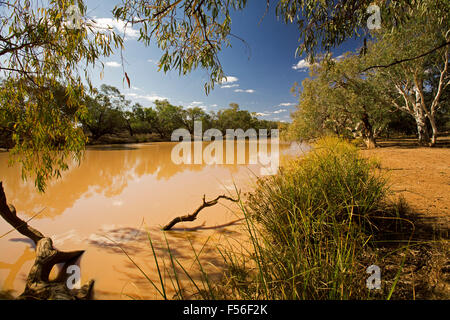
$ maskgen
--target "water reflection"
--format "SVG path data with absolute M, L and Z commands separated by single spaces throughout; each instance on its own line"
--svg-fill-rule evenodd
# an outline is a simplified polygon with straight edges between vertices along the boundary
M 51 182 L 44 194 L 37 194 L 33 182 L 22 182 L 19 167 L 7 167 L 8 153 L 0 153 L 0 178 L 3 182 L 8 201 L 16 206 L 18 212 L 24 219 L 45 208 L 43 212 L 29 222 L 47 236 L 51 236 L 56 247 L 63 250 L 86 249 L 81 262 L 83 283 L 92 278 L 96 280 L 95 293 L 96 298 L 127 298 L 120 293 L 135 297 L 156 298 L 154 289 L 131 261 L 123 254 L 122 249 L 132 256 L 145 270 L 151 279 L 158 281 L 153 254 L 149 244 L 148 230 L 152 238 L 156 254 L 167 259 L 166 238 L 169 242 L 173 255 L 182 262 L 195 269 L 192 258 L 192 246 L 207 260 L 212 274 L 219 274 L 220 257 L 215 249 L 214 241 L 223 241 L 240 237 L 237 230 L 241 224 L 236 205 L 225 203 L 203 210 L 196 222 L 178 225 L 172 231 L 163 233 L 158 228 L 178 215 L 190 213 L 200 205 L 203 194 L 209 199 L 237 187 L 242 189 L 252 176 L 259 173 L 260 165 L 234 165 L 174 164 L 171 160 L 171 152 L 175 143 L 151 143 L 137 145 L 89 147 L 80 166 L 73 165 L 59 180 Z M 19 294 L 23 289 L 25 278 L 34 258 L 34 251 L 25 238 L 15 232 L 0 240 L 0 290 L 14 290 Z M 280 154 L 295 155 L 301 153 L 296 145 L 280 145 Z M 12 229 L 5 221 L 0 221 L 0 235 Z M 208 240 L 212 246 L 203 246 Z
M 80 166 L 72 164 L 67 172 L 63 172 L 63 178 L 49 183 L 45 193 L 40 195 L 36 190 L 32 181 L 25 183 L 20 179 L 20 170 L 18 166 L 8 167 L 7 163 L 8 157 L 7 153 L 0 154 L 0 179 L 4 182 L 4 186 L 9 202 L 19 204 L 17 209 L 29 216 L 45 207 L 45 212 L 35 218 L 50 217 L 55 217 L 61 214 L 68 208 L 72 207 L 77 200 L 83 197 L 88 198 L 95 194 L 102 194 L 109 198 L 119 195 L 128 185 L 129 181 L 147 175 L 153 175 L 156 180 L 167 180 L 179 173 L 186 171 L 196 172 L 205 168 L 206 164 L 176 164 L 171 161 L 171 153 L 174 143 L 151 143 L 151 144 L 116 146 L 104 146 L 92 147 L 87 150 Z M 230 173 L 236 173 L 240 166 L 236 165 L 223 165 Z M 246 164 L 249 158 L 247 151 L 246 156 Z M 288 150 L 288 145 L 283 147 Z
M 33 247 L 26 246 L 21 254 L 15 262 L 11 263 L 0 262 L 0 269 L 6 269 L 8 275 L 6 277 L 3 282 L 3 287 L 9 289 L 14 288 L 14 283 L 19 273 L 23 268 L 25 264 L 33 261 L 35 257 L 35 252 Z

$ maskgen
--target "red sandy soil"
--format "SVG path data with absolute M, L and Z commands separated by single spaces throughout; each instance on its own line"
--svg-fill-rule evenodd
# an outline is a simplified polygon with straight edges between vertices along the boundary
M 371 150 L 361 150 L 362 154 L 371 158 L 378 159 L 381 167 L 381 172 L 386 175 L 394 198 L 403 197 L 406 201 L 408 209 L 413 215 L 409 216 L 417 227 L 416 234 L 420 229 L 424 232 L 416 237 L 420 238 L 427 234 L 430 239 L 435 239 L 434 235 L 438 233 L 440 241 L 426 241 L 420 240 L 419 245 L 411 246 L 407 255 L 394 254 L 377 263 L 383 270 L 386 287 L 393 286 L 398 272 L 399 278 L 393 298 L 398 299 L 450 299 L 450 248 L 448 244 L 450 224 L 450 136 L 440 138 L 437 146 L 432 148 L 418 146 L 415 139 L 391 139 L 387 141 L 381 141 L 378 148 Z
M 387 176 L 391 189 L 395 195 L 404 197 L 407 203 L 412 210 L 424 218 L 438 218 L 440 221 L 448 226 L 450 223 L 450 137 L 442 137 L 438 140 L 438 144 L 435 148 L 419 147 L 414 139 L 402 139 L 385 141 L 381 141 L 378 148 L 371 150 L 362 150 L 363 154 L 372 158 L 378 159 L 381 165 L 381 169 Z

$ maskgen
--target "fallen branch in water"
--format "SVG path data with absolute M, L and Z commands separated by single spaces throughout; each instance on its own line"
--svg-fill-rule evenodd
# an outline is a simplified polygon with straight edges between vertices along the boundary
M 220 199 L 225 199 L 233 202 L 237 202 L 240 200 L 238 199 L 234 199 L 225 195 L 221 195 L 214 199 L 210 201 L 206 201 L 205 198 L 205 194 L 203 197 L 203 204 L 196 209 L 192 214 L 188 215 L 180 216 L 175 218 L 162 228 L 162 230 L 167 231 L 171 229 L 174 225 L 181 222 L 192 221 L 196 220 L 197 216 L 200 212 L 202 210 L 205 208 L 213 206 L 217 204 Z
M 19 297 L 19 299 L 54 300 L 52 299 L 65 300 L 88 299 L 91 294 L 94 281 L 90 281 L 79 289 L 69 289 L 67 285 L 67 277 L 68 279 L 67 269 L 70 265 L 74 265 L 76 261 L 85 251 L 79 251 L 63 252 L 58 250 L 53 247 L 52 239 L 44 236 L 41 232 L 33 228 L 17 216 L 15 207 L 7 202 L 2 183 L 0 181 L 0 216 L 7 222 L 23 235 L 31 239 L 36 244 L 36 256 L 35 261 L 28 275 L 24 291 Z M 49 275 L 53 267 L 60 263 L 64 263 L 56 279 L 51 281 L 49 279 Z

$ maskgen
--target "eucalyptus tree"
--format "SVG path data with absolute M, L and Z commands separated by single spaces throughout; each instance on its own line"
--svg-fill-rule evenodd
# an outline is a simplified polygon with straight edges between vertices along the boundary
M 376 137 L 387 125 L 389 120 L 388 113 L 389 102 L 384 98 L 383 92 L 376 80 L 359 72 L 366 62 L 361 56 L 349 53 L 340 61 L 332 61 L 327 63 L 332 65 L 321 71 L 321 76 L 325 78 L 335 91 L 338 89 L 343 89 L 340 111 L 348 114 L 353 121 L 351 132 L 361 135 L 364 140 L 367 147 L 372 148 L 376 147 Z
M 241 110 L 237 103 L 230 103 L 228 108 L 217 111 L 215 120 L 214 127 L 222 131 L 225 136 L 227 129 L 236 129 L 240 128 L 246 131 L 249 129 L 255 129 L 257 122 L 258 122 L 256 117 L 252 115 L 249 111 L 245 110 Z
M 0 89 L 0 126 L 10 132 L 13 145 L 10 151 L 11 162 L 17 161 L 22 164 L 22 177 L 35 175 L 35 184 L 39 190 L 43 191 L 49 178 L 60 176 L 62 170 L 67 169 L 71 158 L 80 161 L 86 140 L 80 126 L 80 120 L 84 117 L 86 109 L 82 103 L 86 89 L 90 86 L 88 69 L 96 63 L 100 57 L 110 55 L 114 46 L 122 46 L 122 39 L 113 33 L 106 30 L 99 30 L 95 23 L 83 19 L 86 9 L 80 0 L 76 7 L 73 0 L 50 0 L 46 1 L 13 0 L 0 2 L 0 76 L 3 80 Z M 33 241 L 36 247 L 36 259 L 27 278 L 22 298 L 35 299 L 84 299 L 89 297 L 92 290 L 93 280 L 77 290 L 69 290 L 65 280 L 67 267 L 79 258 L 83 251 L 62 252 L 53 248 L 52 239 L 33 228 L 20 218 L 14 206 L 7 202 L 2 182 L 0 180 L 0 216 L 16 230 Z M 48 279 L 50 271 L 57 263 L 64 264 L 57 278 L 63 280 L 50 283 Z
M 86 115 L 81 121 L 83 126 L 88 129 L 92 136 L 92 140 L 97 140 L 106 134 L 118 133 L 125 129 L 129 130 L 131 135 L 132 131 L 130 122 L 131 112 L 131 101 L 125 99 L 118 89 L 112 86 L 102 85 L 99 91 L 91 96 L 87 96 L 84 101 L 84 104 L 87 110 Z
M 438 133 L 437 117 L 442 116 L 443 100 L 449 89 L 450 80 L 449 67 L 450 21 L 450 2 L 434 1 L 423 7 L 416 7 L 410 10 L 406 10 L 404 15 L 410 18 L 392 31 L 388 30 L 381 30 L 375 34 L 377 40 L 370 44 L 366 58 L 367 64 L 373 66 L 367 70 L 367 75 L 374 78 L 383 90 L 384 95 L 397 110 L 407 113 L 415 119 L 416 123 L 419 143 L 425 145 L 436 145 Z M 429 125 L 432 131 L 430 135 Z M 439 11 L 440 15 L 436 15 Z
M 184 75 L 197 68 L 208 70 L 209 80 L 205 85 L 206 93 L 214 88 L 214 84 L 223 82 L 225 74 L 219 58 L 220 51 L 231 46 L 231 39 L 245 40 L 232 32 L 232 16 L 235 11 L 245 10 L 248 0 L 124 0 L 113 9 L 114 16 L 127 24 L 139 27 L 139 40 L 148 45 L 154 41 L 163 52 L 159 62 L 159 68 L 165 72 L 175 70 Z M 285 23 L 294 24 L 298 27 L 299 37 L 299 44 L 295 54 L 300 55 L 304 53 L 313 60 L 317 53 L 330 50 L 350 38 L 368 34 L 368 21 L 374 13 L 368 9 L 374 4 L 380 5 L 380 16 L 399 24 L 403 22 L 405 8 L 426 3 L 432 0 L 409 1 L 405 0 L 396 1 L 350 0 L 267 0 L 261 3 L 266 5 L 268 11 L 273 3 L 276 17 Z
M 156 133 L 163 137 L 162 130 L 158 122 L 157 112 L 153 108 L 149 107 L 145 107 L 138 103 L 137 103 L 132 106 L 133 119 L 132 124 L 133 130 L 142 133 Z
M 210 128 L 211 128 L 211 115 L 206 112 L 202 108 L 198 107 L 192 107 L 184 110 L 184 112 L 183 121 L 186 128 L 187 128 L 189 132 L 194 133 L 194 129 L 195 121 L 201 121 L 202 125 L 202 130 L 204 131 Z
M 364 64 L 362 59 L 354 54 L 346 54 L 344 58 L 338 61 L 330 57 L 326 57 L 320 62 L 311 67 L 311 78 L 303 81 L 303 88 L 300 93 L 300 100 L 297 111 L 293 113 L 294 122 L 290 129 L 292 135 L 302 138 L 315 138 L 331 132 L 343 136 L 361 136 L 368 148 L 376 148 L 376 136 L 386 125 L 387 106 L 380 93 L 377 83 L 371 79 L 363 76 L 359 71 Z
M 78 122 L 84 117 L 86 109 L 81 102 L 85 92 L 90 86 L 88 69 L 98 63 L 101 57 L 110 55 L 115 47 L 122 47 L 122 38 L 111 31 L 100 29 L 95 22 L 85 18 L 86 8 L 81 1 L 65 0 L 32 1 L 28 0 L 0 1 L 0 76 L 3 80 L 0 90 L 0 126 L 10 132 L 13 143 L 10 153 L 12 162 L 21 162 L 23 176 L 35 175 L 35 183 L 39 190 L 44 190 L 46 180 L 60 175 L 60 171 L 67 168 L 67 161 L 73 158 L 80 161 L 85 141 Z M 60 112 L 53 88 L 64 86 L 65 105 L 75 111 L 70 114 Z
M 156 129 L 162 138 L 170 138 L 173 131 L 179 128 L 185 128 L 185 113 L 183 107 L 170 104 L 167 100 L 155 100 L 156 122 Z

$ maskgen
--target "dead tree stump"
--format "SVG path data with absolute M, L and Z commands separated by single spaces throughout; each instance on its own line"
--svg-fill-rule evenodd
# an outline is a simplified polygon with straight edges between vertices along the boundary
M 0 181 L 0 216 L 6 221 L 15 229 L 23 235 L 31 239 L 36 244 L 36 256 L 35 261 L 28 275 L 24 291 L 17 299 L 54 300 L 81 300 L 90 299 L 94 282 L 95 281 L 91 280 L 79 289 L 70 289 L 67 285 L 67 268 L 75 263 L 84 251 L 61 252 L 53 247 L 52 239 L 43 235 L 42 233 L 30 226 L 16 215 L 16 210 L 13 205 L 7 203 L 2 183 Z M 55 265 L 63 262 L 63 266 L 55 280 L 50 281 L 49 276 L 52 269 Z

